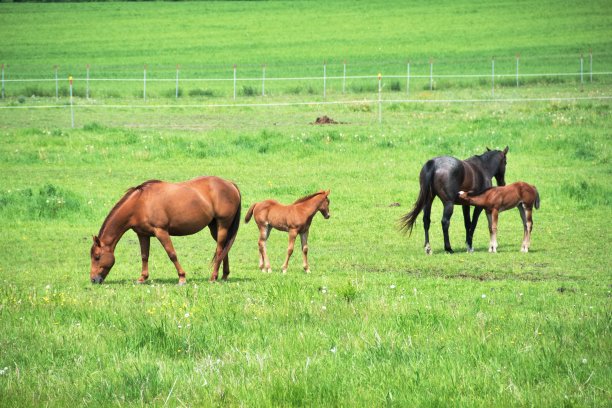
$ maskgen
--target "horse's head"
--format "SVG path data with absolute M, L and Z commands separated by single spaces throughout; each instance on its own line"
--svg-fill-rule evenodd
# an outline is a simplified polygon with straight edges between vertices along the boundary
M 493 176 L 496 181 L 498 186 L 505 186 L 505 175 L 507 159 L 506 158 L 509 149 L 507 145 L 503 151 L 492 151 L 498 154 L 495 156 L 495 162 L 493 172 Z M 488 152 L 491 150 L 487 148 Z
M 321 201 L 321 203 L 318 208 L 318 211 L 320 211 L 324 218 L 327 219 L 330 217 L 329 208 L 330 202 L 329 198 L 330 190 L 328 190 L 324 192 L 324 194 L 325 198 Z
M 101 284 L 109 273 L 115 262 L 114 252 L 112 248 L 103 244 L 97 236 L 93 236 L 93 244 L 91 250 L 91 263 L 90 278 L 92 283 L 99 283 Z

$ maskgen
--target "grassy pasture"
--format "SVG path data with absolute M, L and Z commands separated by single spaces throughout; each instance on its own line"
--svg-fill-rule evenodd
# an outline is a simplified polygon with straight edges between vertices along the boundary
M 68 109 L 0 109 L 0 218 L 0 406 L 504 406 L 608 406 L 612 397 L 610 234 L 606 221 L 611 218 L 610 100 L 414 104 L 385 102 L 382 125 L 372 103 L 318 106 L 174 108 L 167 87 L 153 88 L 150 105 L 137 109 L 118 106 L 135 103 L 139 89 L 86 102 L 78 97 L 75 129 L 70 129 Z M 222 72 L 234 62 L 259 70 L 262 61 L 285 70 L 280 75 L 319 73 L 320 61 L 355 61 L 377 72 L 381 61 L 396 61 L 401 70 L 409 52 L 425 68 L 431 51 L 467 72 L 487 71 L 491 55 L 544 55 L 531 69 L 537 73 L 565 67 L 564 57 L 592 47 L 598 59 L 610 67 L 610 13 L 607 2 L 569 2 L 392 4 L 341 2 L 26 4 L 0 4 L 0 58 L 34 78 L 58 63 L 63 71 L 90 63 L 120 77 L 151 59 L 170 74 L 176 62 L 190 69 Z M 258 271 L 255 224 L 242 224 L 230 256 L 232 271 L 228 283 L 208 284 L 213 243 L 207 232 L 173 240 L 189 284 L 178 288 L 176 272 L 159 244 L 152 241 L 149 284 L 134 285 L 141 269 L 136 235 L 128 231 L 116 249 L 117 263 L 103 286 L 89 285 L 89 247 L 107 213 L 127 188 L 153 178 L 175 181 L 213 173 L 235 181 L 242 190 L 244 214 L 250 203 L 272 197 L 286 203 L 321 188 L 331 189 L 331 219 L 314 218 L 309 240 L 312 275 L 302 274 L 300 254 L 295 252 L 286 275 L 279 274 L 286 248 L 286 234 L 273 231 L 268 246 L 274 274 Z M 462 158 L 510 145 L 506 181 L 525 180 L 538 186 L 543 206 L 535 212 L 531 253 L 520 254 L 522 228 L 517 210 L 500 214 L 498 255 L 487 254 L 488 234 L 484 217 L 475 235 L 476 253 L 464 254 L 461 210 L 457 207 L 451 223 L 452 256 L 443 253 L 440 203 L 435 202 L 430 233 L 434 256 L 424 255 L 421 220 L 409 238 L 397 230 L 397 219 L 409 210 L 418 193 L 418 172 L 426 159 L 443 153 Z M 502 84 L 499 98 L 609 96 L 610 84 L 600 80 L 581 88 L 573 77 L 561 83 L 531 83 L 517 90 Z M 490 85 L 476 81 L 463 87 L 452 81 L 431 94 L 424 83 L 413 85 L 418 99 L 484 99 L 490 96 Z M 322 98 L 305 84 L 297 91 L 271 87 L 273 101 L 292 102 Z M 0 107 L 55 104 L 53 93 L 19 102 L 19 91 L 0 103 Z M 229 100 L 227 90 L 208 95 L 202 86 L 202 94 L 184 94 L 189 103 Z M 309 123 L 324 113 L 344 123 L 320 128 Z M 355 84 L 354 95 L 375 98 L 371 84 Z M 386 81 L 385 100 L 402 92 Z M 331 95 L 341 99 L 336 82 Z

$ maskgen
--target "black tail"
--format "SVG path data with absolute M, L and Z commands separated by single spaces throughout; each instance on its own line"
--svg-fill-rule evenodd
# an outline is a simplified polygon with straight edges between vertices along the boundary
M 423 209 L 427 203 L 433 199 L 433 190 L 432 185 L 434 170 L 434 162 L 430 159 L 423 167 L 420 173 L 420 190 L 419 195 L 411 211 L 405 215 L 400 220 L 400 229 L 405 232 L 405 231 L 412 232 L 413 226 L 416 221 L 419 214 Z
M 534 205 L 536 209 L 539 209 L 540 205 L 540 198 L 539 193 L 536 188 L 536 196 L 535 203 Z

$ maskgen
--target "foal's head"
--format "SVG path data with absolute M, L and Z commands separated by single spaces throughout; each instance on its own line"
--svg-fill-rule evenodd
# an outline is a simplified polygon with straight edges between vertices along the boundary
M 325 196 L 324 200 L 322 200 L 320 206 L 319 204 L 318 211 L 322 214 L 325 219 L 327 219 L 330 217 L 329 208 L 330 202 L 329 198 L 330 190 L 328 190 L 323 193 Z
M 90 277 L 92 283 L 99 283 L 101 284 L 109 273 L 115 262 L 114 254 L 112 248 L 104 245 L 97 236 L 93 236 L 93 244 L 91 250 L 91 264 Z

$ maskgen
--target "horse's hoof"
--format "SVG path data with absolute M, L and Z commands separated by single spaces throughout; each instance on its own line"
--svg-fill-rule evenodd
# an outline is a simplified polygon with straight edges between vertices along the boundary
M 306 269 L 305 272 L 306 274 L 310 274 L 311 273 L 310 269 Z
M 184 286 L 186 283 L 186 281 L 179 281 L 178 284 L 178 286 Z
M 426 254 L 428 255 L 432 255 L 432 250 L 429 244 L 425 245 L 424 249 Z
M 454 251 L 450 248 L 446 249 L 445 248 L 445 252 L 448 254 L 454 254 Z
M 474 252 L 474 248 L 472 247 L 468 247 L 467 249 L 467 253 L 472 253 Z
M 287 273 L 287 269 L 282 269 L 282 273 L 285 274 Z

